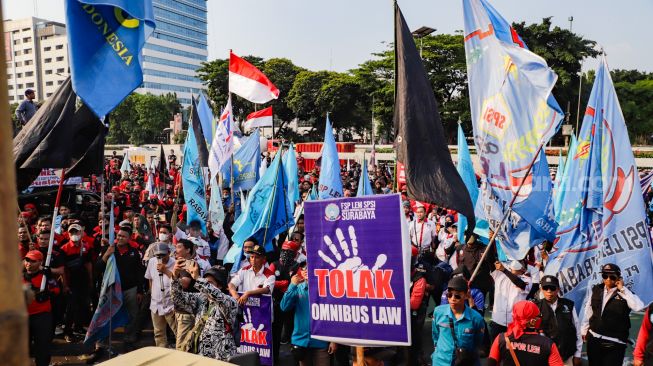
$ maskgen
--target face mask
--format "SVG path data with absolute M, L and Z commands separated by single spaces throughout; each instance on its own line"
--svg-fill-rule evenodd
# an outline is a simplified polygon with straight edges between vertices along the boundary
M 158 237 L 159 239 L 159 241 L 167 241 L 169 237 L 169 234 L 159 233 Z
M 70 236 L 70 237 L 73 242 L 77 242 L 81 239 L 81 235 L 77 234 L 73 235 Z
M 295 258 L 295 252 L 291 250 L 285 249 L 281 250 L 279 259 L 280 261 L 283 265 L 287 265 L 292 264 Z

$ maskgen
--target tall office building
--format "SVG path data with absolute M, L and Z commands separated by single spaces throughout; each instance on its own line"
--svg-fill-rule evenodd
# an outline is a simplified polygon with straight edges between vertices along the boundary
M 63 83 L 68 75 L 68 50 L 65 24 L 31 17 L 17 20 L 4 20 L 4 31 L 7 75 L 9 97 L 9 103 L 20 103 L 24 98 L 24 91 L 31 88 L 35 91 L 37 101 L 44 100 L 55 92 L 59 85 Z
M 196 71 L 200 66 L 201 62 L 207 61 L 208 52 L 207 39 L 207 7 L 206 0 L 153 0 L 154 11 L 156 23 L 156 29 L 147 42 L 143 51 L 144 84 L 135 91 L 142 93 L 151 93 L 157 95 L 168 93 L 176 93 L 177 97 L 182 105 L 187 106 L 191 103 L 191 95 L 197 95 L 201 90 L 206 89 L 196 75 Z

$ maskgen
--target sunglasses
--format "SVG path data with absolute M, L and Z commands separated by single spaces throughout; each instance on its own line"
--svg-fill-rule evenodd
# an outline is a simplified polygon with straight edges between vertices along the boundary
M 38 261 L 34 260 L 33 260 L 29 258 L 24 258 L 24 262 L 25 261 L 29 263 L 34 263 Z
M 166 255 L 156 255 L 154 256 L 158 259 L 162 259 L 165 258 Z
M 544 286 L 541 288 L 545 291 L 556 291 L 557 289 L 557 287 L 553 286 Z
M 463 299 L 462 298 L 462 296 L 460 294 L 456 294 L 449 292 L 447 294 L 447 298 L 452 298 L 452 297 L 457 300 Z
M 618 280 L 618 276 L 614 275 L 602 274 L 602 278 L 604 279 L 608 279 L 608 278 L 613 281 L 614 281 Z

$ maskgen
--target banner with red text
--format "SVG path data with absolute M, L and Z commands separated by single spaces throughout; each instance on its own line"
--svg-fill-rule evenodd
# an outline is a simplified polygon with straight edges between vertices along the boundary
M 311 338 L 351 345 L 411 345 L 410 330 L 409 284 L 410 249 L 405 221 L 402 216 L 400 194 L 312 201 L 305 202 L 305 223 L 309 281 L 310 322 Z
M 241 328 L 241 336 L 240 345 L 237 350 L 237 353 L 256 352 L 260 355 L 260 365 L 273 366 L 272 319 L 272 297 L 268 295 L 249 296 L 243 310 L 243 322 L 240 324 Z

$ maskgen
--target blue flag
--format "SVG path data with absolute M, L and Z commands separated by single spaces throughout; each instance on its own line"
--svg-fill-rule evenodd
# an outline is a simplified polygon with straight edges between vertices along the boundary
M 326 121 L 325 134 L 321 157 L 321 163 L 319 181 L 319 190 L 318 194 L 320 199 L 338 198 L 343 196 L 343 191 L 338 154 L 332 127 L 327 115 Z
M 142 59 L 142 48 L 155 27 L 155 21 L 152 0 L 66 0 L 66 21 L 73 88 L 77 94 L 98 117 L 104 117 L 135 89 L 143 83 Z
M 116 264 L 115 256 L 111 255 L 107 261 L 105 270 L 103 276 L 102 285 L 97 308 L 88 327 L 84 342 L 86 346 L 92 345 L 95 341 L 105 339 L 113 329 L 126 325 L 130 321 L 128 311 L 123 305 L 123 298 L 120 277 Z M 112 227 L 109 231 L 113 231 Z
M 298 168 L 294 146 L 291 144 L 288 150 L 284 155 L 282 159 L 282 163 L 286 181 L 287 179 L 287 193 L 288 199 L 291 209 L 294 209 L 296 204 L 299 200 L 299 187 Z
M 110 245 L 114 244 L 115 238 L 115 217 L 114 213 L 115 203 L 114 199 L 112 197 L 111 203 L 110 218 L 109 225 L 108 240 Z
M 565 162 L 564 158 L 562 154 L 562 149 L 559 150 L 558 164 L 556 168 L 555 178 L 554 183 L 554 191 L 560 184 L 560 182 L 562 178 L 562 175 L 564 171 L 564 166 Z
M 281 162 L 281 153 L 278 152 L 265 174 L 257 183 L 249 193 L 245 210 L 232 226 L 233 234 L 232 238 L 234 243 L 225 257 L 224 263 L 234 263 L 236 271 L 242 255 L 242 246 L 244 241 L 250 237 L 256 238 L 260 244 L 265 246 L 267 251 L 272 250 L 272 239 L 282 232 L 287 230 L 294 225 L 292 211 L 286 195 L 287 181 Z
M 362 164 L 362 168 L 361 173 L 358 184 L 357 192 L 356 196 L 358 197 L 370 195 L 374 194 L 372 189 L 367 167 L 367 163 L 366 159 L 363 159 Z
M 576 153 L 576 150 L 578 145 L 576 137 L 573 133 L 569 147 L 564 169 L 563 171 L 558 170 L 559 174 L 561 175 L 555 190 L 554 193 L 554 210 L 556 217 L 556 221 L 560 223 L 561 219 L 562 207 L 561 209 L 562 204 L 568 184 L 570 174 L 570 162 L 573 158 Z
M 241 190 L 251 190 L 259 179 L 260 157 L 260 134 L 257 128 L 249 137 L 245 142 L 233 155 L 233 165 L 232 167 L 231 156 L 220 169 L 223 177 L 223 187 L 229 187 L 231 183 L 231 171 L 233 171 L 233 186 L 234 192 Z
M 204 95 L 204 93 L 200 93 L 197 104 L 197 112 L 199 116 L 200 121 L 202 130 L 207 144 L 211 144 L 213 140 L 213 125 L 214 117 L 210 106 L 207 100 Z
M 184 199 L 187 206 L 187 223 L 198 221 L 201 225 L 202 231 L 206 236 L 206 223 L 208 220 L 208 212 L 207 208 L 205 187 L 203 179 L 203 172 L 200 163 L 198 149 L 192 124 L 189 124 L 186 141 L 184 147 L 182 169 L 182 180 Z
M 480 194 L 482 209 L 490 228 L 496 230 L 501 241 L 511 241 L 525 249 L 532 245 L 532 233 L 528 226 L 539 226 L 538 221 L 529 221 L 536 216 L 521 217 L 513 212 L 504 227 L 497 228 L 521 182 L 526 181 L 515 202 L 538 198 L 530 205 L 543 204 L 550 201 L 539 196 L 530 197 L 529 193 L 532 189 L 530 178 L 525 176 L 530 164 L 534 161 L 539 146 L 549 140 L 557 130 L 562 120 L 562 111 L 550 94 L 558 77 L 547 65 L 544 59 L 529 51 L 523 41 L 505 19 L 485 0 L 464 0 L 465 42 L 474 137 L 480 162 L 482 179 L 485 183 L 481 188 L 490 191 Z M 543 212 L 546 207 L 539 207 L 538 211 Z
M 653 288 L 650 283 L 653 273 L 653 264 L 651 258 L 651 242 L 646 222 L 644 202 L 637 174 L 637 170 L 623 116 L 605 59 L 603 59 L 598 68 L 579 136 L 578 145 L 573 154 L 570 152 L 567 162 L 569 173 L 561 209 L 558 237 L 545 270 L 545 274 L 556 275 L 560 282 L 561 294 L 576 302 L 576 308 L 580 309 L 589 287 L 601 283 L 600 266 L 607 263 L 613 263 L 620 266 L 625 286 L 638 295 L 646 305 L 653 300 Z
M 460 124 L 458 126 L 458 143 L 457 147 L 458 155 L 457 170 L 461 177 L 469 193 L 473 205 L 475 205 L 479 195 L 479 191 L 471 157 L 464 133 Z M 460 243 L 464 243 L 464 235 L 467 228 L 467 219 L 464 215 L 460 214 L 458 216 L 458 240 Z M 479 220 L 477 220 L 476 226 L 479 226 Z M 484 224 L 480 223 L 482 228 Z

